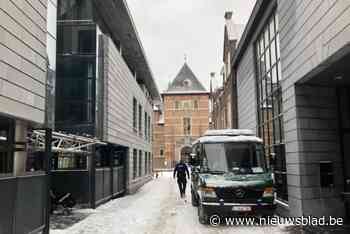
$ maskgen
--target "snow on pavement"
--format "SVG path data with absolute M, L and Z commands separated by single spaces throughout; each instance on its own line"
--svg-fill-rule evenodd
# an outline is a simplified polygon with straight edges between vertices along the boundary
M 228 227 L 224 226 L 216 227 L 212 227 L 208 225 L 203 225 L 198 222 L 197 208 L 191 206 L 190 197 L 189 184 L 187 190 L 187 203 L 180 199 L 177 187 L 176 181 L 172 179 L 171 173 L 164 173 L 159 178 L 152 181 L 143 186 L 136 194 L 127 196 L 113 200 L 91 212 L 89 216 L 83 220 L 64 230 L 51 230 L 51 234 L 138 234 L 142 233 L 149 234 L 157 233 L 164 234 L 207 234 L 244 233 L 267 233 L 271 234 L 284 233 L 279 227 L 274 226 L 254 227 L 238 226 Z

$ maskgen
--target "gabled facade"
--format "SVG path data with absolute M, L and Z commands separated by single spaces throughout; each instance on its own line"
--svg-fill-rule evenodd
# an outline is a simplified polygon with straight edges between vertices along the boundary
M 189 67 L 187 63 L 185 63 L 166 91 L 162 93 L 163 102 L 161 107 L 154 111 L 154 127 L 157 131 L 157 135 L 154 135 L 154 150 L 155 164 L 155 169 L 171 168 L 183 157 L 186 161 L 191 151 L 191 143 L 203 134 L 209 127 L 209 93 L 200 82 Z
M 235 74 L 232 65 L 231 61 L 234 55 L 235 51 L 241 32 L 241 25 L 235 24 L 232 18 L 232 12 L 226 12 L 225 15 L 224 41 L 223 54 L 223 67 L 220 75 L 222 76 L 222 83 L 219 87 L 214 90 L 211 90 L 211 105 L 212 103 L 211 112 L 212 110 L 211 116 L 212 128 L 216 129 L 237 128 L 237 95 Z

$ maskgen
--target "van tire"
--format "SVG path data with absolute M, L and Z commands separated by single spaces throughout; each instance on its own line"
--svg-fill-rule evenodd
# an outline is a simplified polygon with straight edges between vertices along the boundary
M 208 217 L 203 208 L 202 204 L 200 203 L 198 206 L 198 218 L 200 223 L 204 225 L 208 224 Z

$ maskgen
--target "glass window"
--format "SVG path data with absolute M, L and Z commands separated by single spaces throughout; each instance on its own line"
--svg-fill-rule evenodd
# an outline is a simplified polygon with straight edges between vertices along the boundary
M 14 124 L 11 120 L 0 117 L 0 174 L 8 174 L 13 172 L 13 148 L 12 150 L 13 142 L 13 138 Z
M 95 69 L 96 59 L 95 57 L 91 58 L 87 58 L 71 56 L 58 56 L 57 65 L 57 79 L 64 78 L 90 78 L 95 77 L 96 71 Z
M 274 17 L 272 17 L 269 25 L 270 35 L 270 41 L 275 35 L 275 28 L 274 21 Z
M 277 59 L 276 52 L 276 48 L 275 41 L 274 39 L 271 43 L 270 47 L 271 51 L 271 66 L 274 66 L 276 63 Z
M 265 50 L 269 45 L 269 34 L 268 30 L 265 29 L 264 34 L 264 40 Z
M 53 170 L 75 170 L 79 169 L 82 170 L 86 170 L 87 168 L 87 155 L 85 154 L 62 153 L 57 153 L 55 154 L 54 154 L 52 159 L 53 161 Z
M 186 116 L 183 120 L 183 123 L 184 135 L 191 135 L 191 118 L 187 117 Z
M 148 131 L 147 133 L 148 129 L 148 119 L 147 112 L 144 112 L 144 136 L 147 141 L 148 135 Z
M 268 72 L 266 76 L 266 92 L 268 93 L 266 93 L 268 98 L 271 96 L 272 82 L 271 72 Z
M 57 56 L 57 74 L 55 95 L 56 97 L 56 120 L 60 122 L 67 122 L 67 124 L 71 124 L 73 122 L 78 123 L 87 122 L 91 123 L 94 122 L 95 114 L 95 109 L 94 104 L 95 100 L 96 88 L 95 72 L 96 60 L 95 58 L 85 58 L 70 56 Z
M 263 74 L 266 72 L 265 59 L 264 53 L 260 59 L 259 58 L 260 62 L 260 69 L 261 67 L 260 75 L 263 76 Z
M 142 173 L 142 152 L 143 151 L 139 150 L 139 154 L 138 165 L 138 176 L 141 177 Z
M 86 101 L 66 101 L 58 99 L 56 101 L 57 110 L 56 108 L 56 121 L 73 122 L 77 123 L 86 122 L 93 122 L 94 120 L 94 110 L 92 102 Z
M 137 129 L 137 102 L 136 98 L 133 98 L 133 129 L 136 133 Z
M 266 71 L 269 71 L 270 69 L 271 64 L 270 63 L 270 52 L 269 54 L 270 48 L 267 48 L 265 52 L 265 57 L 266 67 Z
M 267 172 L 266 171 L 265 159 L 263 153 L 263 148 L 261 144 L 248 144 L 234 143 L 216 143 L 204 144 L 204 152 L 205 156 L 203 160 L 203 168 L 204 170 L 220 172 L 231 172 L 235 174 L 255 174 Z
M 199 105 L 198 107 L 198 100 L 194 100 L 194 108 L 197 109 L 198 109 Z
M 142 112 L 143 114 L 142 110 L 142 106 L 140 104 L 139 106 L 139 113 L 138 111 L 139 115 L 139 120 L 138 118 L 139 126 L 139 134 L 141 137 L 143 133 L 142 132 Z
M 268 24 L 260 36 L 264 41 L 264 46 L 265 50 L 261 50 L 262 41 L 261 39 L 256 42 L 257 54 L 260 55 L 256 58 L 257 66 L 260 65 L 261 69 L 257 71 L 257 75 L 256 80 L 258 84 L 257 86 L 259 89 L 257 93 L 258 97 L 258 121 L 259 136 L 263 139 L 265 147 L 265 153 L 267 157 L 271 153 L 275 156 L 275 165 L 271 165 L 274 171 L 277 187 L 277 198 L 287 201 L 288 199 L 286 177 L 285 154 L 282 106 L 282 99 L 280 82 L 281 78 L 281 72 L 279 44 L 279 36 L 277 16 L 272 16 Z M 272 43 L 268 43 L 271 39 Z
M 175 101 L 175 109 L 180 109 L 180 102 L 179 101 Z
M 277 84 L 278 80 L 277 68 L 275 65 L 272 69 L 271 74 L 271 78 L 273 91 L 276 90 L 274 89 L 276 84 Z
M 96 43 L 97 39 L 96 34 L 96 25 L 58 25 L 57 30 L 57 54 L 96 54 Z
M 144 174 L 147 175 L 148 171 L 147 169 L 148 155 L 150 153 L 146 152 L 145 151 L 144 164 Z
M 134 180 L 137 176 L 137 150 L 135 149 L 133 149 L 133 178 Z
M 175 101 L 175 109 L 179 110 L 183 110 L 198 109 L 198 100 L 182 100 L 180 101 Z
M 260 57 L 262 57 L 264 50 L 264 45 L 263 36 L 262 38 L 261 36 L 259 45 L 260 51 Z
M 91 1 L 83 0 L 58 0 L 58 20 L 92 20 L 93 18 L 93 13 L 92 15 L 93 10 L 92 3 Z
M 190 102 L 188 101 L 184 101 L 183 104 L 183 109 L 190 109 Z

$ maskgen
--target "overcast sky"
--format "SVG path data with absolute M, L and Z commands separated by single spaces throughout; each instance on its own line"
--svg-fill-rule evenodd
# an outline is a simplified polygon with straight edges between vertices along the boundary
M 167 88 L 168 83 L 174 78 L 183 64 L 185 53 L 187 56 L 187 62 L 193 71 L 207 89 L 209 90 L 209 75 L 211 71 L 216 72 L 218 77 L 222 65 L 222 61 L 224 22 L 225 24 L 224 15 L 227 10 L 233 11 L 233 19 L 238 24 L 246 24 L 248 20 L 256 0 L 127 0 L 131 12 L 141 39 L 144 49 L 158 86 L 160 92 Z

